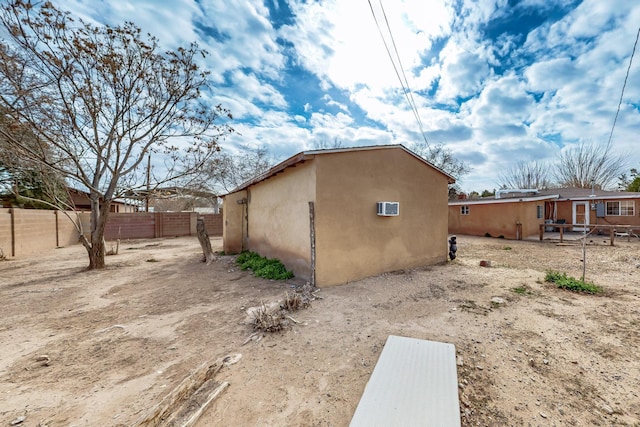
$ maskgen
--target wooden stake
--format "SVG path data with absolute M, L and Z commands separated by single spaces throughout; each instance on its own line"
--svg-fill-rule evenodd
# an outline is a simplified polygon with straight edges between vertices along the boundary
M 197 236 L 203 251 L 204 260 L 208 265 L 213 261 L 214 255 L 212 249 L 210 240 L 207 232 L 205 227 L 204 218 L 200 217 L 197 220 Z
M 315 229 L 315 211 L 314 202 L 310 201 L 309 204 L 310 233 L 310 247 L 311 255 L 310 253 L 311 261 L 311 266 L 310 283 L 312 287 L 316 288 L 316 252 Z

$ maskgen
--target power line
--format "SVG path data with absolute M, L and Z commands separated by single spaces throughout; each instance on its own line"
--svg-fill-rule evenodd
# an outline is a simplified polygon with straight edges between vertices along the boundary
M 378 30 L 397 77 L 403 90 L 405 97 L 419 126 L 420 132 L 428 148 L 429 148 L 429 144 L 425 134 L 422 122 L 405 73 L 403 68 L 398 50 L 381 0 L 379 0 L 380 5 L 396 56 L 404 81 L 399 72 L 391 52 L 382 31 L 370 0 L 368 0 L 369 6 Z
M 611 131 L 607 145 L 608 148 L 611 143 L 613 134 L 618 117 L 620 111 L 624 93 L 633 59 L 636 49 L 640 35 L 640 27 L 639 27 L 635 42 L 633 48 L 629 63 L 624 81 L 622 88 L 619 102 Z
M 381 0 L 379 2 L 385 21 L 387 28 L 389 32 L 398 63 L 400 67 L 406 88 L 405 96 L 408 94 L 409 99 L 408 100 L 413 111 L 426 144 L 429 146 L 428 142 L 424 133 L 423 125 L 411 90 L 402 65 L 401 59 L 395 41 L 384 7 Z

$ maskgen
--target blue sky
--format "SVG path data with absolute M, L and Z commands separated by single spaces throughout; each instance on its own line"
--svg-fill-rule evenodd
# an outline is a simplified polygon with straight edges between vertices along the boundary
M 498 173 L 517 161 L 554 160 L 561 152 L 583 141 L 607 144 L 640 20 L 640 3 L 636 0 L 480 0 L 370 0 L 387 42 L 391 43 L 382 9 L 382 5 L 429 144 L 442 143 L 473 168 L 458 184 L 466 191 L 497 188 Z M 214 90 L 206 96 L 232 110 L 236 134 L 222 144 L 230 152 L 240 145 L 267 146 L 278 160 L 338 139 L 345 146 L 401 143 L 409 147 L 424 140 L 389 58 L 367 0 L 312 1 L 308 0 L 61 0 L 55 4 L 89 21 L 116 25 L 128 19 L 158 38 L 169 49 L 195 41 L 210 54 L 202 63 L 211 73 Z M 613 150 L 628 157 L 627 169 L 640 166 L 640 52 L 636 52 L 613 137 Z

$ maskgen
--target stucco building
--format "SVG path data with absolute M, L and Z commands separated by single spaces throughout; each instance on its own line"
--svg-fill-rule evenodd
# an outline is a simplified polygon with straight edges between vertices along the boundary
M 460 200 L 449 202 L 449 233 L 482 236 L 489 235 L 493 237 L 503 237 L 508 239 L 519 240 L 534 235 L 538 235 L 540 224 L 544 224 L 546 203 L 553 201 L 557 196 L 552 195 L 548 196 L 527 196 L 498 199 L 468 200 Z
M 278 258 L 299 277 L 305 278 L 320 286 L 335 285 L 390 271 L 443 262 L 447 256 L 447 202 L 448 186 L 454 179 L 401 145 L 307 151 L 297 154 L 224 196 L 224 251 L 230 253 L 251 250 L 267 257 Z
M 498 197 L 478 200 L 458 200 L 449 202 L 449 232 L 453 234 L 482 235 L 489 234 L 494 237 L 502 236 L 509 239 L 521 239 L 539 235 L 540 225 L 546 222 L 572 224 L 567 231 L 583 231 L 585 223 L 588 229 L 598 226 L 610 226 L 621 225 L 635 227 L 640 231 L 640 193 L 571 188 L 557 188 L 545 190 L 499 190 Z

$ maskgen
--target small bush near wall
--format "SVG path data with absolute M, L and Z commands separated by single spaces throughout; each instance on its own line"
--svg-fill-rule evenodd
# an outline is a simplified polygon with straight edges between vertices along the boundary
M 267 259 L 254 252 L 243 252 L 237 257 L 236 262 L 242 270 L 250 269 L 256 277 L 260 277 L 275 280 L 286 280 L 293 277 L 293 272 L 286 270 L 286 268 L 278 259 Z

